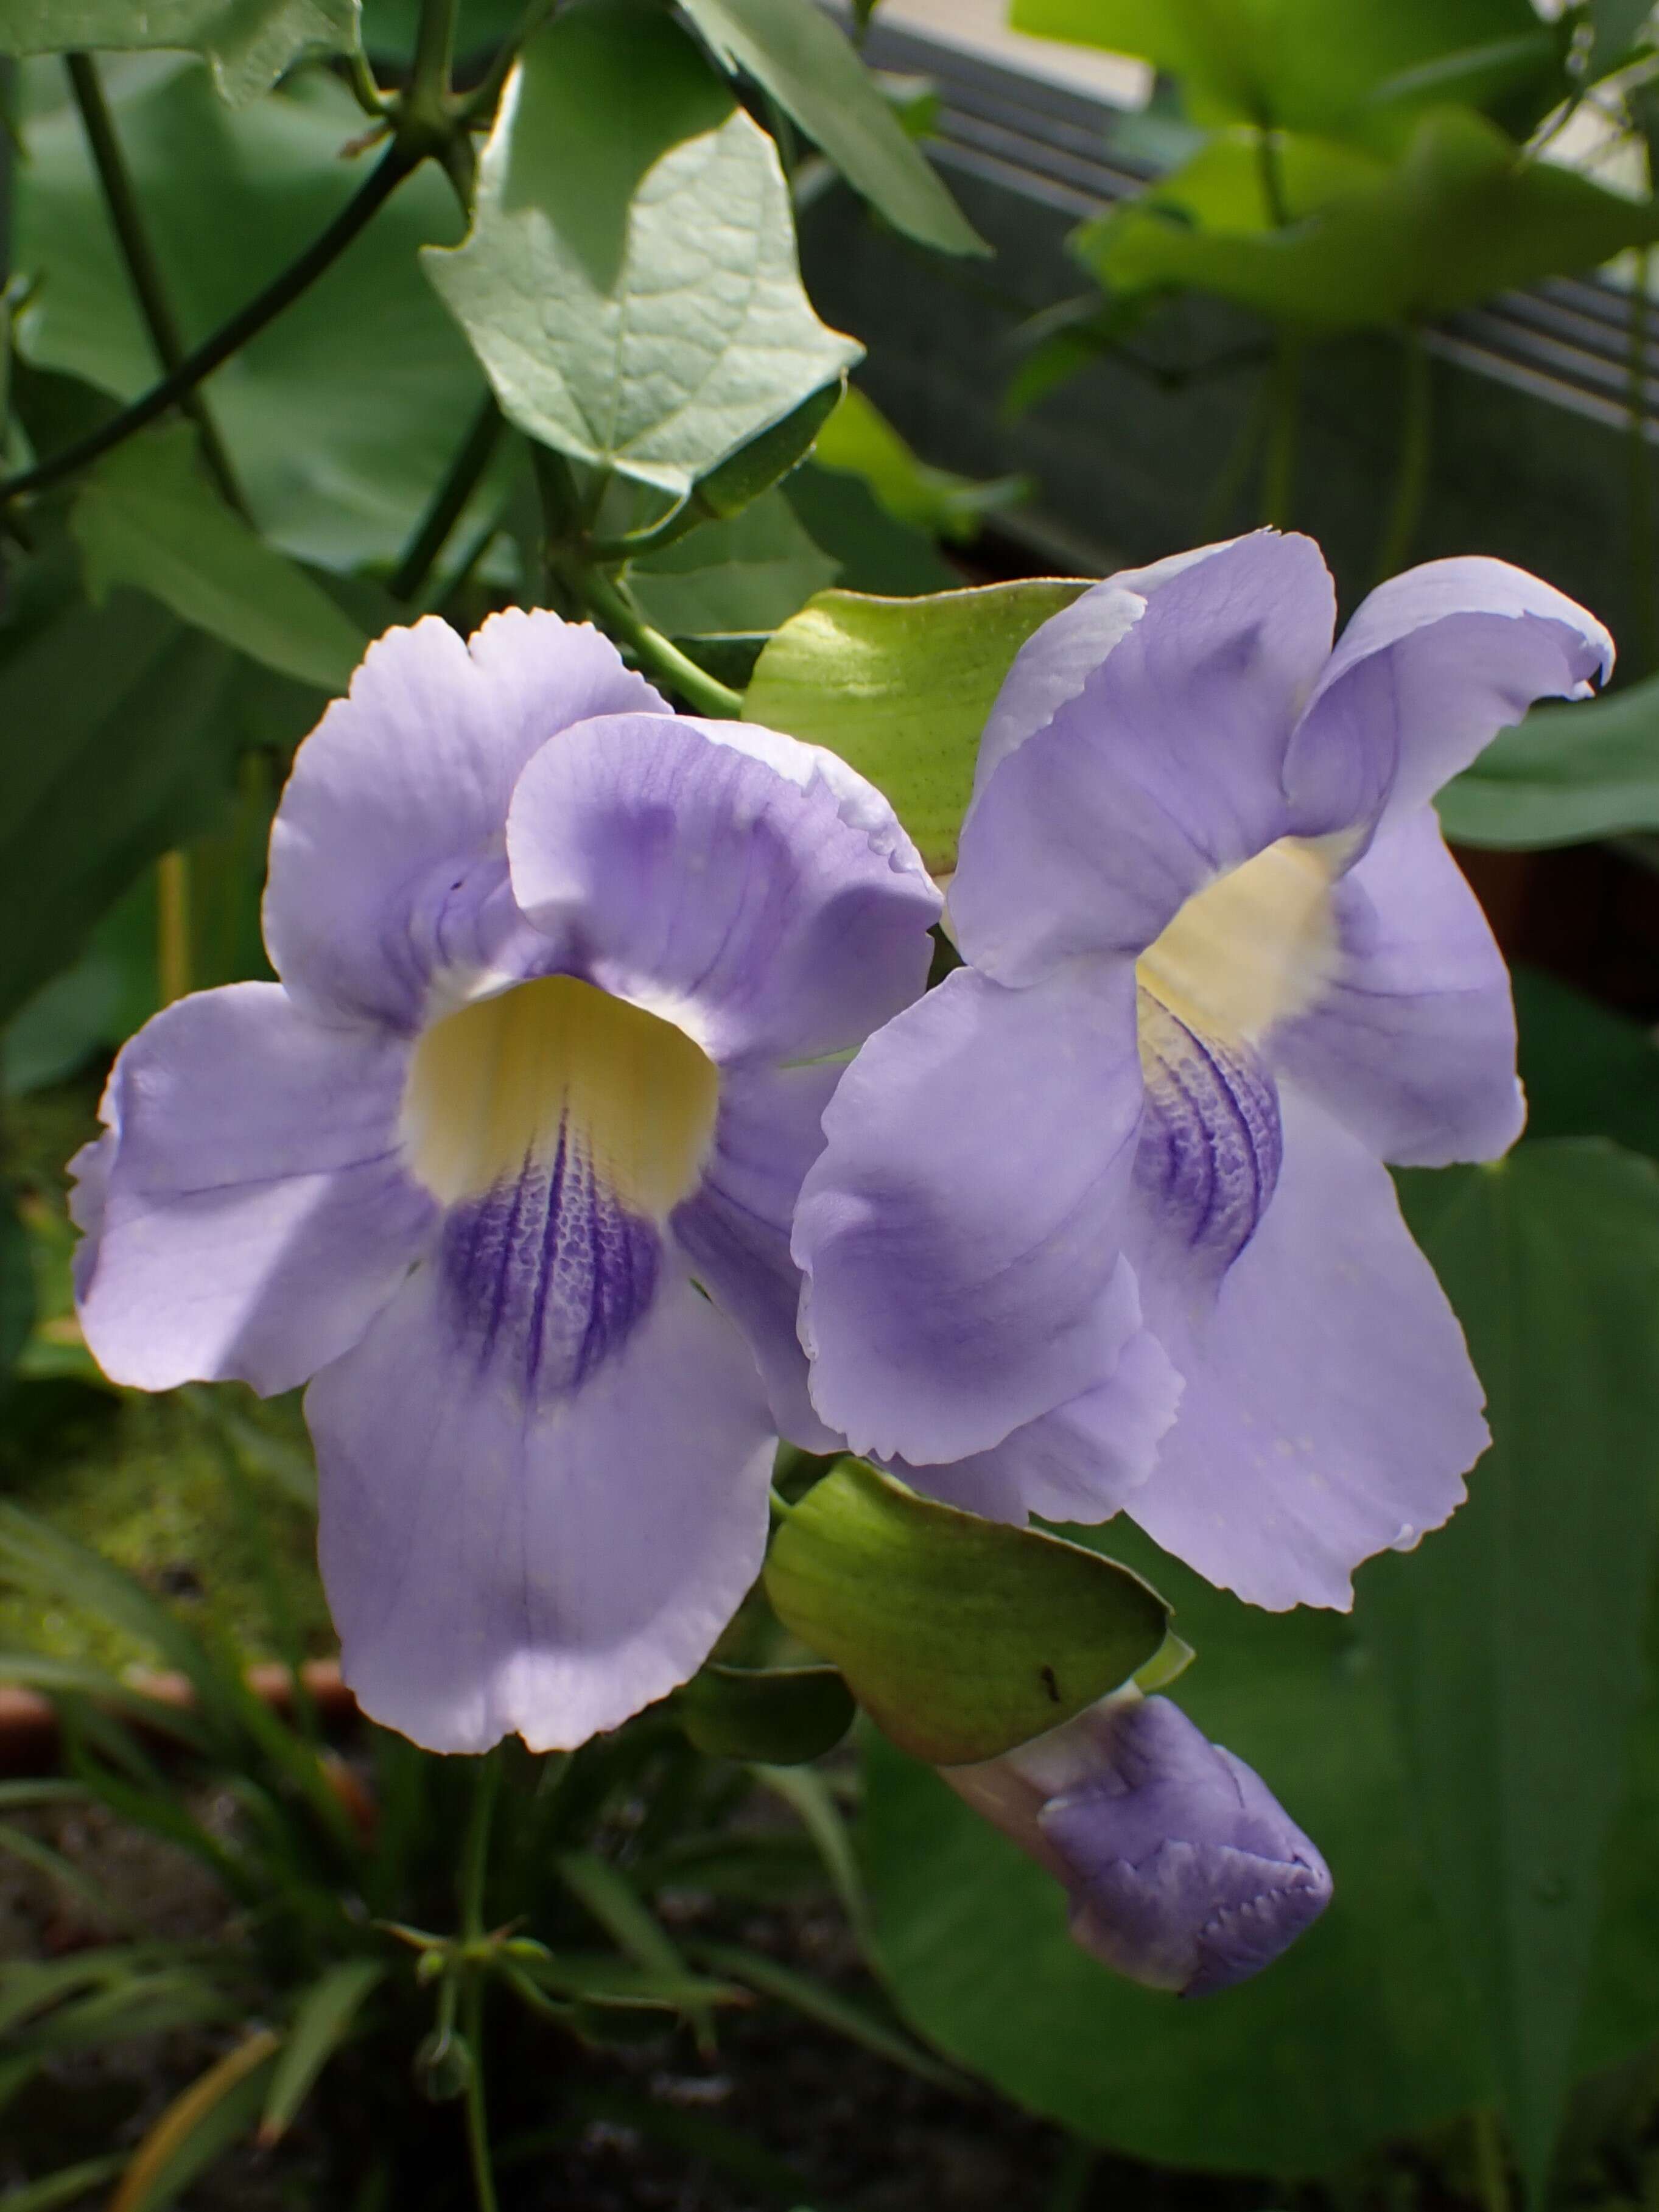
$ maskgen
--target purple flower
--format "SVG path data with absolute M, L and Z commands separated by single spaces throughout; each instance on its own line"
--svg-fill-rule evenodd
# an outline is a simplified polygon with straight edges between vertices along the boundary
M 941 1498 L 993 1516 L 1101 1521 L 1124 1505 L 1162 1546 L 1259 1606 L 1347 1605 L 1355 1565 L 1445 1520 L 1486 1441 L 1480 1390 L 1452 1312 L 1402 1224 L 1384 1162 L 1433 1164 L 1501 1154 L 1523 1121 L 1508 977 L 1485 920 L 1441 839 L 1431 797 L 1539 696 L 1581 696 L 1612 658 L 1601 626 L 1547 585 L 1490 559 L 1443 560 L 1396 577 L 1366 599 L 1333 651 L 1334 586 L 1310 540 L 1263 532 L 1109 579 L 1042 628 L 1018 654 L 988 725 L 948 903 L 965 966 L 871 1040 L 837 1090 L 795 1220 L 815 1406 L 826 1422 Z
M 264 924 L 280 984 L 240 984 L 185 1000 L 160 1014 L 120 1054 L 105 1097 L 106 1134 L 78 1158 L 81 1315 L 88 1345 L 115 1380 L 147 1389 L 234 1376 L 268 1394 L 310 1380 L 306 1407 L 319 1455 L 321 1564 L 349 1680 L 368 1712 L 434 1748 L 478 1750 L 512 1729 L 538 1747 L 574 1745 L 658 1698 L 697 1668 L 761 1565 L 775 1435 L 829 1447 L 807 1401 L 787 1224 L 843 1055 L 923 988 L 939 896 L 883 799 L 831 755 L 761 729 L 678 718 L 594 629 L 516 612 L 489 621 L 469 645 L 436 619 L 385 636 L 299 755 L 274 826 Z
M 939 1770 L 957 1793 L 1064 1884 L 1072 1900 L 1071 1932 L 1078 1943 L 1121 1974 L 1153 1987 L 1194 1996 L 1221 1990 L 1260 1972 L 1309 1927 L 1329 1903 L 1333 1881 L 1322 1856 L 1249 1766 L 1206 1737 L 1169 1699 L 1117 1693 L 1058 1729 L 984 1765 Z

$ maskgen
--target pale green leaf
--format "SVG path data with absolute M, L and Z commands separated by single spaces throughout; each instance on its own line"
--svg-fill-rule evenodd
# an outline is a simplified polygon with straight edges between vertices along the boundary
M 801 287 L 788 194 L 772 143 L 739 107 L 683 30 L 643 0 L 590 0 L 557 17 L 529 43 L 512 77 L 482 159 L 474 227 L 462 247 L 422 257 L 433 283 L 477 350 L 506 414 L 529 434 L 579 459 L 678 494 L 860 358 L 861 348 L 819 323 Z
M 1534 2203 L 1540 2202 L 1565 2102 L 1598 1917 L 1603 1853 L 1623 1792 L 1629 1731 L 1645 1696 L 1643 1657 L 1659 1496 L 1659 1172 L 1651 1163 L 1593 1139 L 1525 1144 L 1498 1164 L 1402 1176 L 1406 1214 L 1455 1305 L 1486 1392 L 1494 1445 L 1470 1478 L 1471 1502 L 1410 1561 L 1386 1559 L 1370 1570 L 1370 1629 L 1396 1699 L 1431 1873 L 1447 1927 L 1483 2010 L 1513 2140 Z
M 682 0 L 686 13 L 724 64 L 740 70 L 769 92 L 855 188 L 896 228 L 923 244 L 952 253 L 985 253 L 989 250 L 971 228 L 840 29 L 812 0 Z
M 822 593 L 779 630 L 763 652 L 744 699 L 744 718 L 831 748 L 885 793 L 930 867 L 942 873 L 953 866 L 960 823 L 971 794 L 979 738 L 1016 653 L 1035 629 L 1088 587 L 1081 580 L 1036 580 L 902 599 L 876 599 L 838 590 Z
M 148 592 L 183 620 L 276 672 L 335 694 L 344 693 L 367 640 L 318 584 L 281 553 L 266 544 L 215 492 L 197 465 L 195 433 L 188 424 L 175 424 L 117 447 L 87 479 L 71 511 L 70 529 L 82 551 L 88 594 L 100 605 L 112 586 L 126 584 Z
M 794 1635 L 838 1666 L 859 1702 L 894 1742 L 938 1765 L 991 1759 L 1056 1726 L 1127 1680 L 1163 1644 L 1169 1615 L 1164 1602 L 1143 1580 L 1097 1553 L 1037 1532 L 984 1519 L 922 1497 L 865 1462 L 848 1458 L 816 1484 L 776 1531 L 764 1568 L 764 1588 L 776 1613 Z
M 1423 118 L 1395 162 L 1328 141 L 1287 137 L 1278 148 L 1282 197 L 1291 220 L 1281 228 L 1267 198 L 1257 133 L 1243 128 L 1219 134 L 1182 170 L 1079 231 L 1073 246 L 1109 292 L 1121 297 L 1174 288 L 1194 289 L 1319 332 L 1372 328 L 1448 314 L 1503 291 L 1597 265 L 1626 249 L 1659 238 L 1659 209 L 1616 195 L 1572 170 L 1527 159 L 1502 131 L 1470 110 L 1448 106 Z
M 222 98 L 240 106 L 265 91 L 302 53 L 349 52 L 357 43 L 358 0 L 0 0 L 0 54 L 25 55 L 88 49 L 190 51 L 205 57 Z
M 1470 768 L 1443 789 L 1435 801 L 1447 836 L 1474 846 L 1538 848 L 1585 842 L 1626 831 L 1659 830 L 1659 678 L 1650 678 L 1596 702 L 1537 707 L 1518 726 L 1502 732 Z
M 815 546 L 782 493 L 774 489 L 729 519 L 709 522 L 633 565 L 629 585 L 647 618 L 659 629 L 675 636 L 740 635 L 775 630 L 839 573 L 839 563 Z
M 1030 480 L 1017 475 L 979 482 L 924 463 L 862 392 L 849 386 L 818 434 L 813 453 L 816 466 L 859 477 L 885 510 L 896 520 L 938 538 L 966 541 L 978 533 L 987 515 L 1017 504 L 1030 495 Z

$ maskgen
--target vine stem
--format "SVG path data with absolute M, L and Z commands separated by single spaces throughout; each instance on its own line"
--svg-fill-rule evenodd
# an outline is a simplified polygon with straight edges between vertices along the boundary
M 477 1965 L 465 1966 L 461 1996 L 462 2032 L 471 2060 L 467 2070 L 465 2105 L 468 2149 L 478 2212 L 499 2212 L 490 2156 L 483 2066 L 483 1984 Z M 483 1904 L 490 1833 L 501 1774 L 500 1758 L 486 1753 L 478 1762 L 459 1863 L 459 1887 L 463 1942 L 469 1946 L 478 1943 L 484 1935 Z
M 463 444 L 422 518 L 387 586 L 392 598 L 407 603 L 417 596 L 493 457 L 503 427 L 503 420 L 492 392 L 487 394 Z
M 1431 407 L 1431 364 L 1420 332 L 1414 326 L 1404 332 L 1405 362 L 1401 438 L 1392 499 L 1376 561 L 1374 581 L 1381 583 L 1406 565 L 1420 520 L 1429 478 Z
M 395 142 L 359 190 L 308 249 L 216 332 L 182 358 L 178 367 L 145 393 L 83 438 L 0 483 L 0 504 L 55 484 L 96 459 L 185 399 L 203 380 L 229 359 L 310 287 L 345 250 L 423 155 Z
M 94 57 L 82 52 L 64 56 L 71 88 L 130 282 L 162 372 L 174 374 L 186 357 L 186 349 L 120 145 Z M 203 394 L 194 387 L 180 396 L 180 406 L 195 424 L 207 465 L 226 501 L 247 520 L 248 511 L 229 458 Z
M 696 711 L 717 718 L 737 718 L 742 712 L 742 695 L 714 678 L 643 619 L 619 585 L 598 568 L 579 564 L 568 574 L 571 585 L 614 636 L 631 647 L 642 665 L 675 690 Z

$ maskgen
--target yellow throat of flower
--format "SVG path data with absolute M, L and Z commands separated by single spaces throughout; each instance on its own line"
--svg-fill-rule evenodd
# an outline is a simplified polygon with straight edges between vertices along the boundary
M 1347 841 L 1334 836 L 1310 841 L 1287 836 L 1190 896 L 1137 963 L 1138 981 L 1190 1029 L 1253 1042 L 1275 1025 L 1307 1010 L 1333 977 L 1340 952 L 1330 889 Z

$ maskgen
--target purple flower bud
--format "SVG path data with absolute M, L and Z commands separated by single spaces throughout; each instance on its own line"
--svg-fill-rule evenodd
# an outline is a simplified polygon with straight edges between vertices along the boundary
M 1080 1945 L 1115 1971 L 1148 1985 L 1193 1996 L 1224 1988 L 1258 1972 L 1316 1920 L 1332 1894 L 1331 1875 L 1318 1850 L 1286 1814 L 1256 1773 L 1226 1749 L 1212 1744 L 1169 1699 L 1116 1694 L 1049 1734 L 985 1764 L 940 1771 L 959 1794 L 1063 1883 L 1072 1899 L 1071 1933 Z

